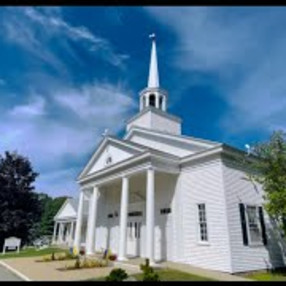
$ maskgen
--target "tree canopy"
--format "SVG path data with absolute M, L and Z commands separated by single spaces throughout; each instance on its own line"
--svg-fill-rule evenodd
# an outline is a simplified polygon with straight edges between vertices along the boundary
M 250 155 L 246 163 L 257 171 L 256 175 L 251 174 L 250 177 L 257 182 L 263 185 L 263 188 L 265 193 L 264 197 L 265 201 L 265 207 L 269 214 L 280 222 L 285 234 L 286 232 L 286 134 L 282 131 L 276 131 L 275 130 L 268 141 L 255 144 L 251 149 Z
M 52 235 L 53 233 L 54 223 L 53 219 L 56 214 L 64 202 L 67 198 L 66 196 L 61 196 L 63 197 L 58 197 L 54 198 L 48 197 L 45 199 L 45 203 L 43 207 L 43 210 L 41 218 L 39 233 L 41 235 Z
M 33 192 L 34 188 L 33 184 L 39 173 L 34 172 L 30 162 L 27 158 L 20 155 L 15 152 L 10 153 L 6 151 L 3 157 L 0 155 L 0 229 L 0 245 L 1 247 L 5 238 L 11 236 L 16 236 L 22 239 L 23 244 L 29 240 L 30 232 L 35 222 L 39 220 L 41 212 L 38 202 L 37 195 Z

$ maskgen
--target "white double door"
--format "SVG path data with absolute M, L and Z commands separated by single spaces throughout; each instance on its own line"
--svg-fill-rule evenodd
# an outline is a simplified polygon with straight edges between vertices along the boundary
M 127 228 L 127 256 L 131 257 L 135 257 L 140 256 L 141 252 L 142 240 L 142 223 L 143 219 L 142 216 L 136 216 L 132 217 L 128 217 Z

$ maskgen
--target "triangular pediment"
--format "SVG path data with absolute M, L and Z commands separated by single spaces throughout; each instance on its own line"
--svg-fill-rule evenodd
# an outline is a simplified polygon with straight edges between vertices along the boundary
M 76 216 L 76 211 L 74 207 L 71 203 L 70 199 L 67 199 L 63 204 L 55 216 L 56 221 L 57 220 L 60 220 L 70 218 L 75 218 Z
M 88 163 L 80 175 L 79 178 L 86 176 L 113 165 L 121 161 L 123 161 L 136 155 L 146 150 L 140 146 L 136 146 L 136 144 L 132 144 L 132 142 L 128 142 L 111 137 L 107 137 L 101 142 Z

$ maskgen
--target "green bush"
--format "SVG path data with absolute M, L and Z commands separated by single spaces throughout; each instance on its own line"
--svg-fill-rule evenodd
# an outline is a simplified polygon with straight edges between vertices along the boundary
M 159 281 L 159 276 L 149 264 L 149 259 L 146 259 L 145 262 L 145 264 L 141 264 L 140 267 L 140 268 L 143 272 L 143 281 Z
M 50 255 L 47 255 L 43 256 L 41 260 L 38 261 L 42 262 L 48 262 L 52 260 Z
M 128 278 L 128 276 L 125 270 L 124 270 L 120 268 L 117 268 L 113 269 L 110 273 L 105 279 L 107 281 L 123 281 L 123 280 Z

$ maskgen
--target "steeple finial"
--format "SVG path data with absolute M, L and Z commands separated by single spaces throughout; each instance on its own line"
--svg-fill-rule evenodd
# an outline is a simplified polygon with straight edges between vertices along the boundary
M 149 75 L 148 84 L 148 88 L 158 88 L 159 86 L 159 75 L 158 71 L 157 54 L 156 49 L 155 34 L 153 33 L 148 36 L 152 39 L 152 42 L 151 56 L 150 63 Z

